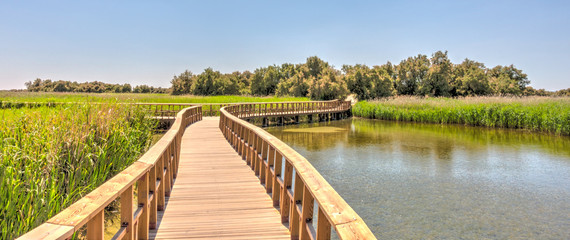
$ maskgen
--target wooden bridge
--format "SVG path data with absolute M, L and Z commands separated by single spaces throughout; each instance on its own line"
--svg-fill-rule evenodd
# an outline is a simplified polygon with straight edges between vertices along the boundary
M 316 114 L 337 117 L 350 110 L 350 102 L 331 101 L 327 102 L 270 103 L 238 104 L 221 108 L 218 117 L 203 117 L 202 106 L 187 107 L 179 111 L 171 128 L 156 144 L 135 163 L 37 228 L 23 235 L 18 239 L 68 239 L 85 227 L 87 239 L 104 239 L 104 208 L 115 200 L 120 201 L 121 227 L 112 239 L 330 239 L 332 231 L 341 239 L 376 239 L 363 221 L 306 159 L 291 148 L 262 129 L 242 119 L 306 115 Z

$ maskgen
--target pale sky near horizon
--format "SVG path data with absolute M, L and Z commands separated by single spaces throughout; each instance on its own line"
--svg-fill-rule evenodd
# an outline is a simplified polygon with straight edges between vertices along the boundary
M 197 74 L 209 66 L 224 73 L 249 70 L 274 64 L 305 62 L 307 57 L 316 55 L 339 69 L 344 64 L 380 65 L 390 61 L 395 64 L 408 57 L 422 54 L 429 55 L 438 50 L 448 50 L 451 61 L 458 64 L 467 58 L 484 63 L 488 67 L 513 64 L 527 74 L 532 87 L 553 90 L 570 88 L 570 65 L 567 60 L 570 55 L 570 1 L 237 1 L 26 1 L 4 0 L 0 2 L 0 89 L 14 89 L 25 88 L 24 83 L 37 78 L 83 82 L 90 81 L 169 87 L 172 77 L 187 69 Z

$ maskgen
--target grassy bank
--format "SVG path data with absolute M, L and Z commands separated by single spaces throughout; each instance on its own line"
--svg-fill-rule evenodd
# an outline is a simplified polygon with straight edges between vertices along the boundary
M 1 239 L 12 239 L 36 227 L 131 164 L 147 149 L 152 137 L 152 132 L 155 122 L 145 117 L 143 113 L 127 106 L 118 106 L 114 104 L 92 105 L 72 105 L 48 108 L 44 107 L 29 109 L 25 108 L 15 109 L 1 109 L 0 113 L 3 123 L 0 127 L 0 217 Z
M 271 102 L 294 101 L 308 101 L 308 98 L 294 97 L 264 97 L 242 96 L 203 96 L 183 95 L 177 96 L 166 94 L 156 94 L 116 93 L 53 93 L 31 92 L 18 92 L 0 91 L 0 102 L 88 102 L 130 102 L 153 103 L 224 103 L 247 102 Z
M 447 98 L 425 98 L 399 97 L 388 99 L 368 102 L 364 101 L 357 103 L 352 110 L 354 116 L 387 120 L 433 123 L 444 123 L 462 124 L 478 126 L 523 129 L 534 131 L 548 132 L 560 135 L 570 135 L 570 98 L 529 97 L 523 98 L 481 97 L 455 99 Z

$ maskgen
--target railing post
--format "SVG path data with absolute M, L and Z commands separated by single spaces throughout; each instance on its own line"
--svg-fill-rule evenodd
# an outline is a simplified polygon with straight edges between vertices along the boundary
M 289 193 L 289 189 L 291 189 L 292 181 L 292 174 L 293 168 L 290 162 L 285 159 L 286 160 L 282 160 L 285 162 L 285 166 L 283 180 L 284 183 L 282 188 L 281 186 L 281 195 L 280 208 L 282 220 L 283 224 L 284 223 L 289 221 L 289 208 L 291 208 L 290 204 L 291 200 Z
M 149 208 L 150 208 L 149 215 L 150 215 L 149 222 L 149 229 L 156 229 L 157 225 L 158 198 L 157 177 L 156 170 L 157 166 L 156 165 L 151 168 L 151 169 L 149 173 L 149 195 L 152 195 Z
M 316 239 L 322 240 L 327 240 L 331 238 L 331 225 L 322 209 L 319 206 L 318 213 L 317 233 Z
M 278 179 L 280 175 L 281 177 L 282 167 L 282 161 L 283 159 L 281 154 L 272 147 L 270 149 L 270 154 L 271 158 L 274 158 L 274 172 L 275 174 L 273 179 L 273 188 L 272 195 L 273 205 L 275 206 L 279 206 L 280 198 L 280 193 L 282 192 L 281 187 Z
M 291 200 L 290 215 L 289 221 L 291 234 L 291 238 L 299 238 L 300 234 L 300 227 L 301 209 L 298 205 L 302 204 L 303 195 L 303 191 L 305 187 L 303 182 L 298 173 L 295 173 L 295 182 L 294 186 L 293 199 Z
M 94 218 L 90 220 L 87 224 L 87 239 L 103 239 L 104 237 L 104 210 L 101 210 L 100 212 L 96 214 Z
M 149 213 L 150 209 L 149 201 L 149 174 L 147 171 L 142 178 L 138 180 L 137 185 L 138 205 L 142 208 L 142 212 L 139 218 L 138 223 L 138 237 L 141 239 L 149 239 L 149 217 L 150 217 Z
M 124 239 L 131 240 L 135 239 L 135 233 L 133 223 L 134 223 L 133 218 L 133 187 L 129 186 L 121 195 L 120 201 L 121 205 L 121 219 L 122 227 L 126 227 L 126 234 L 124 238 Z
M 165 190 L 164 169 L 164 160 L 161 158 L 165 155 L 161 155 L 161 156 L 157 163 L 155 168 L 157 177 L 158 187 L 157 193 L 155 196 L 157 199 L 157 210 L 159 211 L 163 211 L 165 206 Z
M 302 210 L 300 220 L 300 240 L 311 239 L 310 233 L 308 227 L 309 224 L 312 224 L 313 213 L 314 203 L 314 199 L 306 185 L 303 189 L 302 208 Z
M 271 169 L 274 165 L 274 159 L 275 161 L 274 153 L 274 149 L 272 153 L 271 147 L 267 142 L 263 140 L 264 144 L 264 149 L 267 154 L 266 158 L 267 162 L 267 166 L 265 169 L 265 181 L 264 181 L 266 188 L 266 193 L 272 193 L 273 191 L 273 185 L 274 173 L 273 175 Z

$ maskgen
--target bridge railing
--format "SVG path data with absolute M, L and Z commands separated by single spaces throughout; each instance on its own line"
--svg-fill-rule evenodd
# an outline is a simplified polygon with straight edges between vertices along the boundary
M 266 103 L 248 103 L 238 104 L 233 108 L 226 108 L 226 111 L 230 112 L 235 116 L 242 119 L 260 117 L 283 116 L 318 114 L 340 112 L 344 112 L 350 110 L 351 106 L 350 101 L 313 101 L 311 102 L 288 102 Z
M 182 136 L 187 126 L 202 119 L 202 111 L 201 106 L 194 106 L 183 109 L 176 115 L 176 119 L 169 131 L 140 158 L 127 168 L 38 227 L 20 237 L 19 239 L 65 239 L 69 238 L 82 227 L 87 225 L 87 239 L 104 239 L 104 208 L 116 199 L 120 200 L 121 227 L 112 239 L 149 239 L 149 230 L 157 227 L 157 212 L 165 209 L 165 197 L 169 195 L 173 185 L 173 180 L 177 175 Z M 134 191 L 135 187 L 137 195 L 136 205 L 134 203 Z
M 350 102 L 336 101 L 328 102 L 284 103 L 271 103 L 243 104 L 226 107 L 221 110 L 220 123 L 220 128 L 226 138 L 242 158 L 250 165 L 272 198 L 274 206 L 279 207 L 283 223 L 289 223 L 289 228 L 293 239 L 331 239 L 331 228 L 334 228 L 340 239 L 376 239 L 365 223 L 359 216 L 318 172 L 306 159 L 286 144 L 260 128 L 240 119 L 253 116 L 280 113 L 288 113 L 295 114 L 302 111 L 307 112 L 319 113 L 350 110 Z M 315 200 L 318 204 L 316 228 L 313 220 Z

